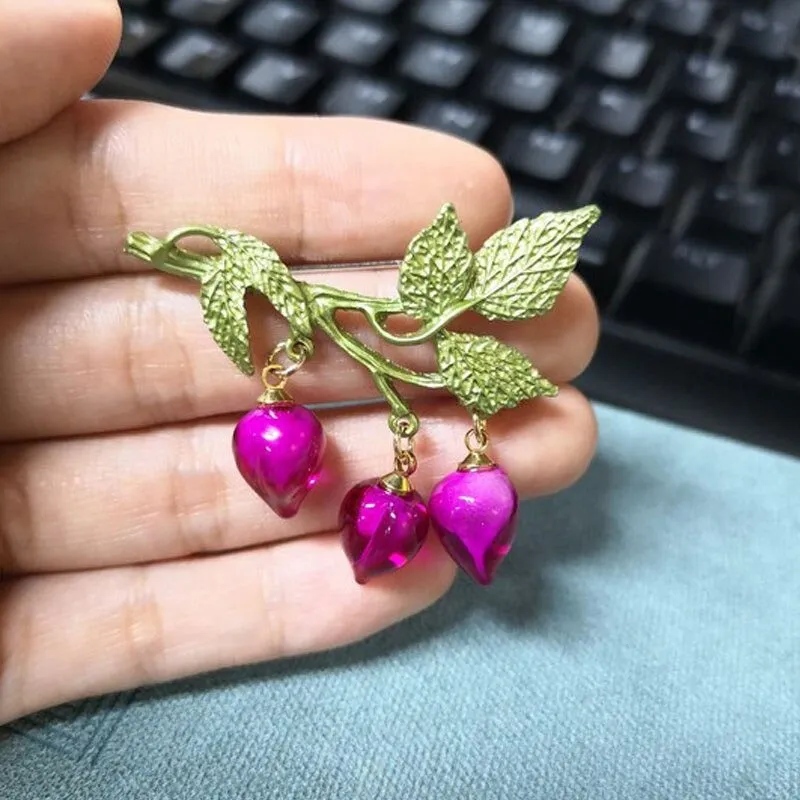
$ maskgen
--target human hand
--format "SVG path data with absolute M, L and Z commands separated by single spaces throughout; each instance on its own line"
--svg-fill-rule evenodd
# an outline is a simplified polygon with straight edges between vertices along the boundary
M 64 701 L 238 664 L 333 648 L 358 640 L 425 608 L 449 589 L 455 568 L 433 537 L 412 564 L 365 587 L 356 584 L 335 532 L 339 501 L 349 485 L 390 468 L 391 446 L 384 409 L 331 410 L 320 414 L 331 445 L 333 483 L 311 495 L 292 520 L 279 520 L 240 478 L 231 456 L 230 437 L 237 415 L 254 404 L 259 384 L 238 374 L 212 341 L 199 313 L 195 286 L 153 272 L 121 253 L 127 232 L 142 229 L 161 235 L 182 224 L 201 222 L 248 231 L 274 246 L 287 262 L 387 260 L 401 256 L 407 243 L 448 200 L 455 204 L 474 247 L 510 220 L 511 194 L 502 170 L 489 154 L 444 136 L 389 123 L 354 120 L 207 115 L 141 103 L 80 101 L 110 60 L 119 36 L 119 10 L 113 0 L 22 0 L 0 4 L 5 66 L 0 73 L 0 607 L 0 723 Z M 529 402 L 492 420 L 492 451 L 526 497 L 559 491 L 582 474 L 595 447 L 595 422 L 589 404 L 576 390 L 564 385 L 557 399 Z M 550 315 L 502 328 L 501 338 L 527 352 L 544 375 L 563 385 L 583 369 L 594 351 L 598 328 L 593 302 L 581 281 L 573 276 Z M 421 467 L 413 480 L 423 494 L 459 460 L 467 417 L 450 397 L 425 395 L 414 403 L 425 423 L 416 448 Z M 299 403 L 352 400 L 376 395 L 368 375 L 327 342 L 319 342 L 313 366 L 294 377 L 291 391 Z M 396 278 L 389 270 L 326 275 L 327 282 L 373 294 L 391 294 Z M 283 333 L 282 320 L 263 307 L 254 318 L 255 356 L 260 359 Z M 471 317 L 468 329 L 488 332 L 500 326 Z M 433 362 L 430 351 L 411 355 L 417 369 Z

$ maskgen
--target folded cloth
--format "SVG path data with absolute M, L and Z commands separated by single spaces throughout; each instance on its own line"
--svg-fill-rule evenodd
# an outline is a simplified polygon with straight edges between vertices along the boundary
M 436 607 L 361 644 L 334 653 L 253 667 L 65 706 L 0 728 L 0 796 L 5 800 L 169 800 L 254 798 L 258 800 L 450 800 L 589 800 L 798 800 L 800 785 L 800 461 L 625 412 L 600 407 L 601 446 L 594 464 L 583 481 L 563 494 L 523 505 L 517 542 L 490 589 L 462 580 Z

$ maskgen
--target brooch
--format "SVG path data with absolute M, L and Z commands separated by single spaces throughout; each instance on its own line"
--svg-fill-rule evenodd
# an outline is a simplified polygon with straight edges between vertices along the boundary
M 368 372 L 389 407 L 388 426 L 394 439 L 393 466 L 384 476 L 370 478 L 352 487 L 341 501 L 340 528 L 343 547 L 359 583 L 403 567 L 419 552 L 432 525 L 449 555 L 477 583 L 488 585 L 514 540 L 518 495 L 506 472 L 489 455 L 488 421 L 496 413 L 531 399 L 556 396 L 558 388 L 539 373 L 524 353 L 491 336 L 451 331 L 448 326 L 460 315 L 471 310 L 490 320 L 520 320 L 548 313 L 574 270 L 584 236 L 601 214 L 596 205 L 523 219 L 494 234 L 473 254 L 453 204 L 446 204 L 429 226 L 413 237 L 398 268 L 397 297 L 379 298 L 297 279 L 272 247 L 249 234 L 210 226 L 181 227 L 162 239 L 140 231 L 129 234 L 125 251 L 164 272 L 199 281 L 202 315 L 214 340 L 242 373 L 254 374 L 245 304 L 247 292 L 263 294 L 286 322 L 288 331 L 260 372 L 264 388 L 253 409 L 240 419 L 233 432 L 233 455 L 242 477 L 279 517 L 293 517 L 320 475 L 325 456 L 325 433 L 314 411 L 293 401 L 286 387 L 292 375 L 312 361 L 316 336 L 325 335 Z M 410 481 L 417 465 L 413 443 L 422 423 L 397 386 L 402 384 L 451 392 L 472 419 L 465 436 L 466 453 L 453 472 L 437 483 L 426 502 Z M 431 372 L 415 371 L 389 359 L 347 331 L 336 316 L 339 311 L 359 312 L 384 342 L 401 347 L 433 342 L 438 369 Z M 186 237 L 206 237 L 216 248 L 208 255 L 183 249 L 178 243 Z M 411 318 L 418 324 L 411 333 L 393 333 L 388 323 L 396 314 Z

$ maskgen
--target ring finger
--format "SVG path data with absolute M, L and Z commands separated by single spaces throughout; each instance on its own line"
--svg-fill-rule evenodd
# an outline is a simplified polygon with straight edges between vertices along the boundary
M 171 559 L 199 552 L 222 551 L 328 530 L 336 526 L 339 504 L 346 489 L 357 481 L 387 472 L 391 463 L 391 442 L 384 411 L 359 409 L 322 411 L 321 418 L 331 444 L 323 477 L 296 517 L 284 521 L 274 516 L 237 474 L 231 454 L 232 419 L 127 434 L 8 446 L 0 450 L 0 571 L 9 573 L 68 570 Z M 557 398 L 534 401 L 499 415 L 491 424 L 492 454 L 516 483 L 521 496 L 545 495 L 564 488 L 584 471 L 595 445 L 594 417 L 587 401 L 574 389 L 566 386 Z M 468 415 L 452 400 L 440 400 L 417 405 L 424 423 L 415 446 L 420 468 L 413 482 L 426 495 L 435 481 L 452 470 L 462 454 Z

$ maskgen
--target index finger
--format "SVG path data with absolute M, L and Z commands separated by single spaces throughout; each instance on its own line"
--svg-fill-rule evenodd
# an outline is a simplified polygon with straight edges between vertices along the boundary
M 160 236 L 183 225 L 206 224 L 242 230 L 265 240 L 287 261 L 351 261 L 392 258 L 401 255 L 409 241 L 445 202 L 454 202 L 477 244 L 508 221 L 511 203 L 507 180 L 494 158 L 478 148 L 440 134 L 395 123 L 362 119 L 214 115 L 135 102 L 86 101 L 66 112 L 39 133 L 0 151 L 0 284 L 70 278 L 146 268 L 142 263 L 121 254 L 127 232 L 141 229 Z

